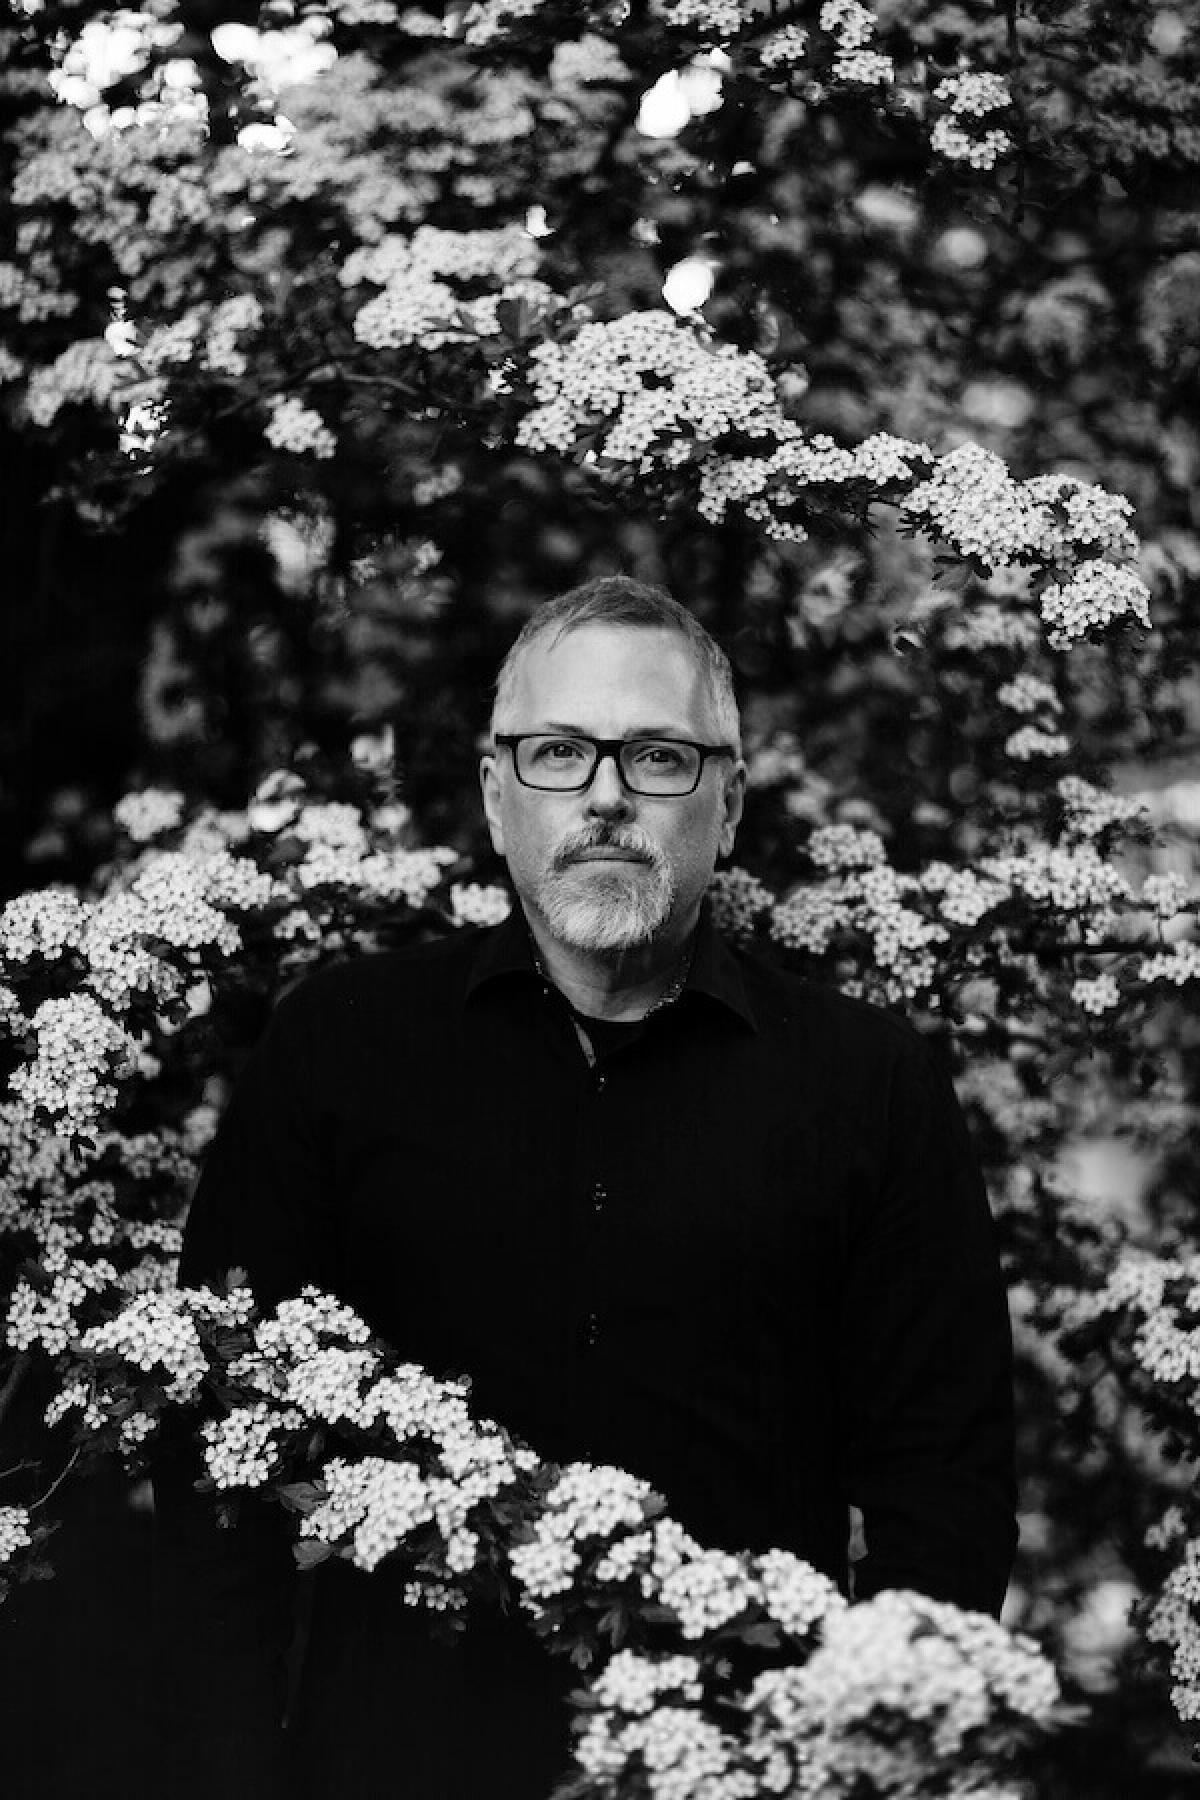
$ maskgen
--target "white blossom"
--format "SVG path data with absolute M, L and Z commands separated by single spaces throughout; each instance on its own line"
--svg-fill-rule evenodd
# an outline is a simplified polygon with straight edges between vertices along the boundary
M 1113 975 L 1103 974 L 1092 978 L 1081 977 L 1074 980 L 1071 989 L 1072 1000 L 1084 1011 L 1094 1015 L 1101 1015 L 1114 1009 L 1119 1005 L 1121 996 L 1119 985 Z
M 501 923 L 511 913 L 511 902 L 507 890 L 500 886 L 475 883 L 454 883 L 450 890 L 450 901 L 454 923 L 461 926 L 491 926 Z
M 328 1496 L 301 1520 L 301 1536 L 339 1546 L 348 1539 L 350 1558 L 361 1569 L 372 1570 L 408 1537 L 433 1518 L 427 1484 L 415 1466 L 370 1455 L 352 1463 L 343 1458 L 332 1459 L 321 1468 L 321 1481 Z
M 180 791 L 148 788 L 127 795 L 118 802 L 112 811 L 115 822 L 122 827 L 134 842 L 146 843 L 178 827 L 184 817 L 185 799 Z
M 168 1397 L 182 1403 L 194 1398 L 209 1367 L 195 1324 L 177 1293 L 150 1293 L 137 1296 L 114 1318 L 83 1333 L 81 1348 L 92 1355 L 115 1351 L 141 1371 L 164 1370 L 168 1378 L 163 1386 Z
M 279 1446 L 276 1434 L 280 1421 L 278 1413 L 264 1401 L 234 1407 L 222 1418 L 206 1422 L 201 1426 L 206 1472 L 219 1490 L 264 1487 L 279 1465 Z
M 0 1568 L 12 1561 L 17 1551 L 32 1544 L 30 1515 L 27 1508 L 17 1505 L 1 1505 L 0 1510 Z
M 276 396 L 269 401 L 269 417 L 263 433 L 266 441 L 276 448 L 296 455 L 311 454 L 318 460 L 333 458 L 337 445 L 335 435 L 318 413 L 295 396 L 282 397 Z
M 1051 583 L 1043 591 L 1041 598 L 1041 615 L 1049 627 L 1048 640 L 1053 648 L 1065 649 L 1094 629 L 1102 628 L 1117 619 L 1130 618 L 1148 630 L 1151 625 L 1148 587 L 1134 571 L 1094 558 L 1081 564 L 1066 583 Z

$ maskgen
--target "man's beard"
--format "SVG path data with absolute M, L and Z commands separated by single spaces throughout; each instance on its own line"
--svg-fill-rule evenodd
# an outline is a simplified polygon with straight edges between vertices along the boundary
M 553 936 L 571 949 L 596 954 L 625 952 L 651 942 L 671 917 L 677 893 L 673 872 L 665 853 L 647 835 L 632 827 L 577 832 L 560 845 L 549 870 L 539 880 L 533 899 Z M 585 851 L 601 847 L 624 850 L 640 859 L 635 865 L 619 862 L 592 862 L 583 867 L 577 861 Z

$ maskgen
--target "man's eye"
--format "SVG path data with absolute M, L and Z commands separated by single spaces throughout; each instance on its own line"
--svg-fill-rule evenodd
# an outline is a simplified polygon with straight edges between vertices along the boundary
M 638 747 L 634 759 L 637 766 L 663 771 L 681 767 L 685 759 L 684 754 L 680 749 L 667 743 L 648 743 Z
M 547 740 L 536 746 L 536 759 L 541 762 L 566 762 L 580 757 L 582 753 L 581 746 L 569 740 Z

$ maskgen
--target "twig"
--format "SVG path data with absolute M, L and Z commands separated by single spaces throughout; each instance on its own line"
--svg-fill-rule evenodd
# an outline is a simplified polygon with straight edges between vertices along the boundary
M 1006 36 L 1010 62 L 1011 90 L 1018 123 L 1018 150 L 1016 174 L 1016 194 L 1012 224 L 1014 230 L 1019 230 L 1024 218 L 1026 201 L 1027 122 L 1024 101 L 1020 85 L 1023 64 L 1017 24 L 1017 0 L 1005 0 Z
M 29 1351 L 22 1351 L 17 1357 L 0 1390 L 0 1422 L 2 1422 L 11 1405 L 29 1367 L 31 1362 Z
M 63 1484 L 71 1473 L 82 1455 L 84 1446 L 80 1444 L 75 1448 L 63 1469 L 45 1493 L 32 1503 L 29 1510 L 32 1512 L 46 1505 L 53 1496 Z

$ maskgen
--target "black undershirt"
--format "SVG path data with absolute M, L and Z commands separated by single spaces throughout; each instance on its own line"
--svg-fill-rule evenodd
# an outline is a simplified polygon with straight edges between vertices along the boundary
M 646 1023 L 645 1019 L 615 1021 L 593 1017 L 580 1012 L 568 1004 L 568 1008 L 575 1023 L 586 1035 L 592 1046 L 598 1060 L 604 1060 L 615 1051 L 633 1042 L 643 1034 Z

